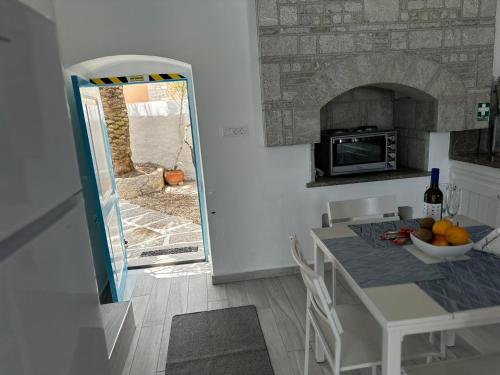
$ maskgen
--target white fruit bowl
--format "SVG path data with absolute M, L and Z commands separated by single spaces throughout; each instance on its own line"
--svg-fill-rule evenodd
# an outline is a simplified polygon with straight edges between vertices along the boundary
M 413 243 L 416 247 L 428 255 L 438 258 L 455 258 L 463 255 L 472 249 L 474 243 L 470 241 L 466 245 L 450 246 L 436 246 L 429 243 L 423 241 L 411 233 L 410 236 Z

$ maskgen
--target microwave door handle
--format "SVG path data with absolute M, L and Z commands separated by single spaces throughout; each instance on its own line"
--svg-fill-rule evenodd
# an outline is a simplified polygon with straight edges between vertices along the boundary
M 355 143 L 353 139 L 351 138 L 346 138 L 338 139 L 332 138 L 332 144 L 342 144 L 351 143 Z

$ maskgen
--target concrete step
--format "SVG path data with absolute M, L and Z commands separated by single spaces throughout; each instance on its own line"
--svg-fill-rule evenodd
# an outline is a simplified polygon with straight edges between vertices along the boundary
M 121 374 L 130 346 L 136 328 L 134 315 L 131 301 L 106 304 L 101 305 L 101 312 L 103 320 L 106 341 L 108 352 L 108 356 L 113 375 Z

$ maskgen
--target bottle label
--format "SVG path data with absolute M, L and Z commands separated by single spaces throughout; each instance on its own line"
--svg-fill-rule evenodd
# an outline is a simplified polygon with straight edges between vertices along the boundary
M 442 217 L 442 205 L 441 203 L 437 204 L 424 203 L 424 217 L 431 217 L 435 220 L 440 220 Z

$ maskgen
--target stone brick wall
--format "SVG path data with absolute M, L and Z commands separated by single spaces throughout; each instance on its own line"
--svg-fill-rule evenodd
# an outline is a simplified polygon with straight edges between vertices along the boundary
M 475 129 L 486 125 L 474 120 L 477 103 L 489 99 L 489 89 L 492 78 L 493 47 L 495 31 L 496 0 L 256 0 L 261 64 L 261 76 L 267 146 L 318 142 L 320 128 L 319 109 L 338 95 L 355 87 L 380 82 L 391 82 L 416 88 L 428 93 L 438 100 L 437 121 L 433 131 Z
M 321 130 L 326 129 L 350 129 L 361 126 L 374 125 L 381 129 L 398 129 L 398 165 L 402 167 L 426 170 L 428 161 L 429 141 L 429 131 L 436 126 L 436 101 L 417 92 L 409 90 L 405 92 L 372 86 L 357 87 L 338 96 L 321 108 L 320 115 Z
M 331 101 L 321 108 L 320 117 L 321 130 L 326 129 L 350 129 L 361 126 L 372 125 L 378 126 L 379 129 L 391 129 L 394 125 L 394 119 L 393 112 L 395 91 L 371 87 L 363 87 L 351 90 L 335 98 Z
M 398 131 L 398 142 L 397 157 L 398 165 L 405 167 L 423 170 L 428 170 L 429 142 L 429 131 L 435 129 L 436 115 L 436 102 L 425 100 L 419 100 L 413 97 L 404 97 L 395 101 L 394 112 L 395 110 L 395 127 Z

